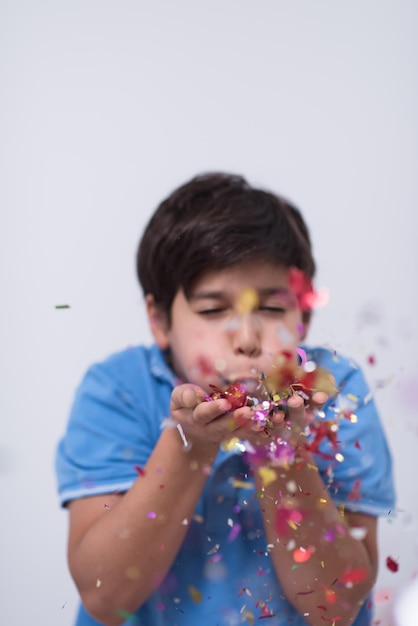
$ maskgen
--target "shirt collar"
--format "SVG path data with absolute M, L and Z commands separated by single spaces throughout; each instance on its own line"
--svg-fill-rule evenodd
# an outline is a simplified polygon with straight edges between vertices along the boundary
M 167 362 L 164 351 L 163 351 L 155 344 L 153 344 L 150 349 L 150 370 L 154 377 L 165 382 L 167 382 L 174 387 L 179 384 L 179 380 Z

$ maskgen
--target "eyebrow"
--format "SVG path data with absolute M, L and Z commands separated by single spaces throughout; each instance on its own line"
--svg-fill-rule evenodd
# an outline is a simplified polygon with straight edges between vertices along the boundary
M 227 293 L 224 291 L 198 291 L 198 292 L 191 294 L 188 300 L 191 301 L 195 301 L 209 299 L 220 300 L 226 297 Z M 283 287 L 267 287 L 254 291 L 261 297 L 268 297 L 274 295 L 283 295 L 287 296 L 291 294 L 290 289 Z

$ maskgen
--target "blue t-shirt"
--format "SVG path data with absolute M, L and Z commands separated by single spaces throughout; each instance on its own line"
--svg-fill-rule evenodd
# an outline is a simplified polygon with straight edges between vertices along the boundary
M 258 621 L 268 611 L 275 616 L 268 619 L 269 626 L 293 625 L 302 626 L 306 623 L 285 598 L 278 581 L 267 549 L 260 506 L 244 456 L 235 452 L 221 450 L 216 459 L 181 548 L 167 577 L 156 591 L 126 624 L 145 626 L 238 626 L 247 615 Z M 135 466 L 144 467 L 159 438 L 163 422 L 169 415 L 169 404 L 176 377 L 165 361 L 163 353 L 155 346 L 128 348 L 89 368 L 77 391 L 66 432 L 59 444 L 56 463 L 60 500 L 63 505 L 70 500 L 94 495 L 127 491 L 138 476 Z M 341 461 L 325 459 L 327 453 L 335 455 L 326 439 L 319 450 L 325 454 L 316 458 L 321 475 L 335 503 L 344 504 L 346 508 L 374 515 L 387 515 L 394 507 L 394 493 L 391 458 L 377 410 L 361 371 L 354 363 L 323 348 L 307 349 L 307 358 L 333 373 L 340 395 L 326 404 L 327 417 L 334 418 L 341 405 L 349 405 L 357 416 L 356 422 L 340 418 L 338 436 Z M 371 622 L 371 601 L 367 599 L 353 626 L 368 626 Z M 98 626 L 81 606 L 75 626 Z M 239 534 L 231 533 L 231 528 L 240 528 Z

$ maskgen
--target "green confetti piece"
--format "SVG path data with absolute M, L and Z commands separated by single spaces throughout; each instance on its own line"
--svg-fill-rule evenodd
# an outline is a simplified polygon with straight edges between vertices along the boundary
M 70 305 L 66 304 L 62 304 L 64 305 L 55 305 L 55 309 L 69 309 L 70 307 Z
M 129 625 L 136 626 L 140 626 L 140 622 L 139 617 L 123 609 L 117 609 L 116 613 L 118 617 L 120 617 L 125 620 L 126 620 Z

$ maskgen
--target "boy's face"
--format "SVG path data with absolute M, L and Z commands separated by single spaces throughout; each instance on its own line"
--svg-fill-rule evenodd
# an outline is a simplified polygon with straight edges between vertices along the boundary
M 158 345 L 163 349 L 170 348 L 174 370 L 182 381 L 195 383 L 209 393 L 211 384 L 222 387 L 231 381 L 258 377 L 261 372 L 268 375 L 281 358 L 296 360 L 296 350 L 303 335 L 302 318 L 295 299 L 289 288 L 288 269 L 268 263 L 253 262 L 236 265 L 219 271 L 211 271 L 202 275 L 197 281 L 188 300 L 182 289 L 177 293 L 172 305 L 170 325 L 162 314 L 152 316 L 152 304 L 148 303 L 151 328 Z

